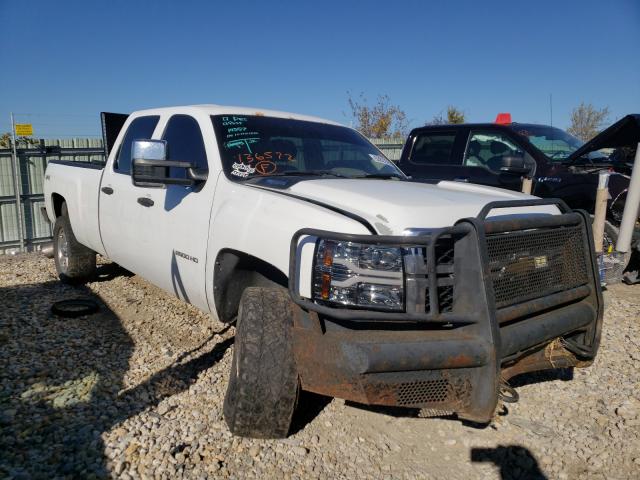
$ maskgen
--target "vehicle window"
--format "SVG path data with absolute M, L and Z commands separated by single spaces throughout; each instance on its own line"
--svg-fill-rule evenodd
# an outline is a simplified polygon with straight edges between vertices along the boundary
M 262 116 L 217 115 L 212 117 L 225 174 L 231 179 L 239 181 L 261 176 L 312 175 L 331 175 L 339 177 L 361 178 L 370 175 L 390 176 L 404 178 L 402 172 L 376 148 L 362 136 L 353 130 L 345 127 L 314 122 Z
M 452 154 L 456 136 L 456 132 L 435 132 L 431 133 L 428 132 L 424 133 L 419 133 L 416 138 L 410 158 L 410 162 L 416 164 L 443 164 L 460 163 L 452 160 Z
M 131 150 L 133 140 L 146 139 L 150 139 L 160 118 L 159 116 L 143 116 L 135 119 L 131 122 L 126 132 L 114 164 L 114 170 L 120 173 L 130 174 L 131 166 Z
M 179 114 L 171 117 L 168 122 L 163 135 L 162 139 L 167 141 L 167 160 L 192 162 L 197 169 L 207 169 L 208 167 L 205 147 L 200 127 L 196 120 L 192 116 Z M 182 168 L 170 168 L 170 178 L 186 178 L 186 170 Z
M 513 124 L 512 128 L 517 134 L 527 138 L 530 142 L 553 162 L 561 162 L 565 160 L 575 151 L 584 144 L 582 141 L 558 128 L 548 126 L 520 124 Z
M 525 153 L 507 136 L 498 132 L 482 131 L 472 131 L 469 138 L 463 161 L 463 166 L 473 166 L 486 168 L 493 171 L 498 172 L 503 164 L 503 158 L 517 156 L 522 157 Z

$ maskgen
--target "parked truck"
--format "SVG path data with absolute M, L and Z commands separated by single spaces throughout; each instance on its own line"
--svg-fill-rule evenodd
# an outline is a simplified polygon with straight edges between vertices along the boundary
M 483 423 L 491 421 L 500 397 L 513 393 L 505 381 L 516 374 L 536 370 L 590 365 L 600 344 L 603 309 L 587 213 L 571 210 L 561 201 L 534 197 L 501 189 L 445 181 L 430 185 L 412 182 L 372 144 L 354 130 L 326 120 L 276 111 L 204 105 L 139 111 L 121 118 L 122 128 L 107 127 L 109 152 L 105 166 L 52 160 L 45 173 L 46 212 L 54 227 L 54 259 L 61 280 L 74 283 L 90 280 L 96 269 L 96 253 L 106 257 L 225 323 L 236 322 L 235 349 L 224 406 L 224 418 L 234 435 L 281 438 L 288 433 L 301 389 L 366 404 L 421 408 L 457 413 L 460 418 Z
M 520 191 L 523 177 L 532 178 L 532 194 L 545 198 L 560 198 L 572 208 L 582 209 L 593 214 L 599 171 L 610 171 L 605 246 L 614 248 L 624 210 L 636 146 L 640 141 L 640 114 L 631 114 L 624 117 L 586 143 L 558 128 L 546 125 L 512 122 L 509 114 L 499 114 L 495 123 L 432 125 L 420 127 L 411 131 L 405 143 L 398 166 L 416 181 L 433 182 L 448 180 L 493 186 Z M 631 247 L 632 256 L 627 277 L 630 283 L 640 282 L 640 213 L 639 211 Z M 603 154 L 602 149 L 614 150 L 611 155 Z

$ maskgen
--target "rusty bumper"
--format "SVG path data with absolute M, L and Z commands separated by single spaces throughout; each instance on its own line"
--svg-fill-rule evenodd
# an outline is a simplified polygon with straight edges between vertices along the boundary
M 298 239 L 301 235 L 322 236 L 332 232 L 300 231 L 292 241 L 290 283 L 294 314 L 293 331 L 295 359 L 303 389 L 366 404 L 431 409 L 457 413 L 459 417 L 478 422 L 489 422 L 493 416 L 498 402 L 500 381 L 521 373 L 552 368 L 589 365 L 598 351 L 602 322 L 602 301 L 588 216 L 581 211 L 551 217 L 486 223 L 481 219 L 465 219 L 454 227 L 428 238 L 412 238 L 412 242 L 425 242 L 425 260 L 416 269 L 405 263 L 406 314 L 394 314 L 340 309 L 317 305 L 299 296 L 295 289 L 297 282 L 296 262 Z M 522 234 L 523 253 L 513 256 L 487 250 L 507 237 L 500 236 L 513 230 Z M 443 237 L 454 243 L 453 262 L 444 266 L 439 263 L 437 242 Z M 544 262 L 535 262 L 540 248 L 536 232 L 557 240 Z M 440 299 L 440 278 L 453 279 L 453 303 L 446 308 Z M 552 293 L 536 294 L 535 289 L 511 283 L 521 278 L 537 281 Z M 379 243 L 407 242 L 406 237 L 375 237 Z M 556 258 L 578 249 L 586 254 L 567 254 L 571 262 L 558 264 Z M 518 206 L 519 202 L 504 202 L 498 206 Z M 556 270 L 545 273 L 548 261 Z M 347 241 L 366 242 L 366 238 L 351 238 Z M 563 291 L 552 282 L 567 286 Z M 575 281 L 577 269 L 581 276 Z
M 322 319 L 315 313 L 296 309 L 293 328 L 294 351 L 302 389 L 364 404 L 430 409 L 457 413 L 459 417 L 478 422 L 487 422 L 492 418 L 497 404 L 500 378 L 507 379 L 515 375 L 530 371 L 573 366 L 588 366 L 590 361 L 581 359 L 565 348 L 558 338 L 523 354 L 514 360 L 503 363 L 497 359 L 496 345 L 479 335 L 425 329 L 387 330 L 361 328 L 353 329 L 327 319 Z M 585 324 L 588 317 L 582 317 Z

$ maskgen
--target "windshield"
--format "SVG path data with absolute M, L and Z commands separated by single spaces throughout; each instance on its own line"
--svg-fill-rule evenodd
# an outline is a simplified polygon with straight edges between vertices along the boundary
M 538 125 L 513 125 L 513 129 L 519 134 L 527 138 L 532 144 L 553 161 L 563 161 L 584 144 L 583 142 L 564 131 L 558 128 Z
M 404 174 L 378 150 L 363 137 L 349 128 L 313 122 L 262 116 L 230 115 L 217 115 L 212 118 L 225 174 L 231 179 L 240 181 L 262 176 L 306 175 L 344 177 L 348 178 L 387 177 L 405 178 Z

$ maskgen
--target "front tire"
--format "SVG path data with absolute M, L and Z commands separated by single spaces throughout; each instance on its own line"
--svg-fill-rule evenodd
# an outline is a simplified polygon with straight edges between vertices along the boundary
M 96 253 L 78 242 L 72 230 L 65 202 L 62 206 L 61 215 L 55 220 L 53 231 L 53 235 L 54 259 L 57 273 L 61 281 L 65 283 L 75 284 L 84 283 L 94 276 L 96 269 Z
M 297 400 L 299 386 L 292 345 L 292 309 L 291 302 L 285 289 L 249 287 L 243 293 L 240 303 L 235 336 L 234 353 L 228 386 L 223 409 L 225 420 L 230 430 L 234 435 L 257 438 L 285 438 L 289 432 Z

